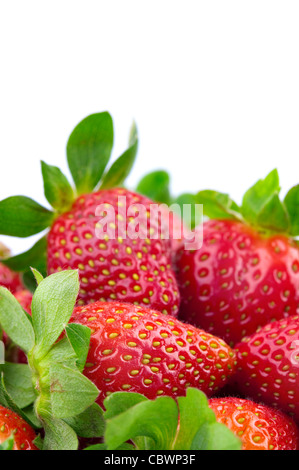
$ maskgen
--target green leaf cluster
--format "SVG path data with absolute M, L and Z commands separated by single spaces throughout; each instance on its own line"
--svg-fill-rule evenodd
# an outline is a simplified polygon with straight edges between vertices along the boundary
M 195 194 L 183 194 L 177 198 L 178 203 L 203 204 L 203 215 L 212 219 L 224 220 L 227 219 L 243 222 L 266 234 L 279 233 L 296 238 L 299 234 L 299 185 L 295 186 L 289 190 L 284 199 L 280 199 L 280 185 L 278 172 L 275 168 L 263 179 L 258 180 L 255 184 L 246 191 L 240 205 L 233 201 L 228 194 L 219 192 L 214 190 L 202 190 Z M 192 227 L 192 221 L 187 221 Z
M 99 448 L 98 444 L 86 450 L 108 449 L 107 450 L 125 449 L 128 442 L 133 443 L 135 449 L 144 450 L 239 450 L 242 442 L 224 425 L 216 421 L 215 415 L 208 405 L 208 401 L 203 392 L 193 388 L 189 388 L 185 397 L 180 397 L 175 400 L 169 397 L 159 397 L 154 400 L 150 400 L 139 394 L 126 392 L 117 392 L 108 397 L 104 402 L 105 410 L 104 416 L 106 423 L 104 436 L 105 442 Z
M 27 354 L 28 364 L 20 364 L 6 363 L 1 365 L 0 404 L 13 410 L 21 416 L 35 429 L 44 428 L 45 436 L 42 442 L 42 449 L 78 449 L 78 436 L 97 437 L 103 433 L 103 412 L 95 403 L 99 390 L 82 373 L 88 353 L 91 332 L 89 328 L 76 324 L 68 324 L 74 308 L 79 288 L 78 271 L 66 270 L 43 279 L 39 272 L 34 272 L 39 282 L 32 301 L 32 318 L 26 314 L 13 295 L 5 287 L 0 287 L 0 325 L 12 341 Z

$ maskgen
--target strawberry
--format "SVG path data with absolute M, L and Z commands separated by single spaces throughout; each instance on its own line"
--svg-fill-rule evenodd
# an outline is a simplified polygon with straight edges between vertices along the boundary
M 250 400 L 233 397 L 227 397 L 223 398 L 213 398 L 209 400 L 209 406 L 215 413 L 217 421 L 225 425 L 239 437 L 241 438 L 242 444 L 242 450 L 299 450 L 299 431 L 295 423 L 288 417 L 281 412 L 261 404 L 258 404 Z
M 115 236 L 115 225 L 109 226 L 104 240 L 100 240 L 95 236 L 96 225 L 99 219 L 94 215 L 98 206 L 107 204 L 114 208 L 117 220 L 124 218 L 119 207 L 119 197 L 125 198 L 127 207 L 141 204 L 150 214 L 151 201 L 128 190 L 116 188 L 80 196 L 74 203 L 71 210 L 56 219 L 48 235 L 48 269 L 50 273 L 68 268 L 79 269 L 81 281 L 81 288 L 79 294 L 79 304 L 84 304 L 98 300 L 123 300 L 137 304 L 149 305 L 163 312 L 175 315 L 178 311 L 179 297 L 174 274 L 171 268 L 169 240 L 151 239 L 151 230 L 161 234 L 161 223 L 158 219 L 155 224 L 149 227 L 146 215 L 140 223 L 145 225 L 144 237 L 133 240 Z M 129 218 L 124 232 L 128 231 Z
M 198 192 L 198 200 L 203 202 L 204 213 L 212 218 L 196 230 L 203 230 L 203 239 L 201 249 L 188 251 L 182 247 L 178 249 L 175 259 L 178 280 L 181 296 L 180 318 L 222 338 L 232 346 L 243 337 L 252 333 L 259 327 L 269 322 L 299 313 L 299 252 L 297 242 L 287 232 L 296 234 L 297 227 L 290 224 L 293 206 L 287 204 L 290 196 L 282 203 L 275 192 L 272 200 L 270 188 L 274 191 L 276 179 L 275 173 L 260 181 L 244 195 L 243 206 L 239 208 L 229 199 L 225 208 L 215 210 L 214 206 L 220 197 L 209 191 Z M 260 201 L 269 188 L 270 200 Z M 250 212 L 251 206 L 260 210 L 257 214 Z M 272 187 L 268 187 L 273 179 Z M 278 219 L 273 220 L 276 215 Z
M 36 437 L 34 430 L 26 423 L 26 421 L 14 412 L 0 405 L 0 444 L 1 444 L 8 440 L 12 435 L 14 440 L 13 450 L 38 450 L 34 443 L 34 440 Z
M 265 238 L 256 231 L 242 223 L 228 220 L 218 221 L 211 220 L 203 224 L 203 232 L 204 236 L 202 248 L 196 251 L 188 251 L 182 248 L 178 251 L 176 259 L 178 280 L 182 299 L 180 314 L 182 319 L 199 326 L 208 331 L 221 337 L 232 345 L 244 336 L 253 332 L 260 326 L 270 322 L 298 312 L 299 296 L 299 252 L 297 246 L 287 237 L 280 235 L 275 235 Z
M 299 362 L 298 358 L 299 344 L 299 315 L 265 325 L 256 333 L 244 339 L 236 345 L 236 349 L 238 366 L 238 371 L 234 380 L 239 391 L 251 398 L 265 403 L 273 407 L 278 408 L 292 416 L 299 422 Z
M 76 307 L 70 321 L 89 327 L 92 331 L 89 351 L 84 373 L 97 387 L 101 391 L 97 401 L 101 406 L 105 397 L 116 391 L 127 391 L 140 393 L 151 399 L 161 395 L 167 395 L 173 397 L 184 395 L 187 387 L 192 386 L 200 389 L 210 396 L 223 386 L 234 371 L 234 353 L 222 340 L 192 326 L 188 325 L 148 308 L 115 301 L 116 302 L 96 302 L 83 307 Z
M 28 270 L 29 265 L 37 269 L 44 275 L 67 269 L 79 269 L 81 284 L 78 300 L 78 305 L 100 300 L 121 300 L 152 307 L 168 314 L 177 315 L 179 303 L 179 294 L 174 273 L 171 266 L 171 247 L 168 235 L 164 229 L 159 216 L 150 216 L 153 201 L 121 187 L 134 162 L 138 146 L 137 130 L 133 125 L 128 148 L 104 174 L 111 153 L 113 142 L 113 126 L 111 116 L 107 113 L 99 113 L 87 117 L 76 126 L 68 140 L 67 149 L 68 164 L 75 184 L 75 191 L 59 169 L 42 162 L 42 171 L 46 198 L 54 210 L 48 210 L 32 200 L 23 196 L 10 197 L 0 202 L 0 233 L 13 236 L 26 237 L 50 228 L 47 234 L 25 253 L 7 260 L 20 271 Z M 22 215 L 21 222 L 19 215 L 20 206 Z

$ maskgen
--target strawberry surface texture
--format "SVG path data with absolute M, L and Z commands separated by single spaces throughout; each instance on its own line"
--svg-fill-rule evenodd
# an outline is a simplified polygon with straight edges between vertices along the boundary
M 176 255 L 177 276 L 181 294 L 180 318 L 224 339 L 228 344 L 233 345 L 243 337 L 252 333 L 259 327 L 271 321 L 297 314 L 299 301 L 299 251 L 294 241 L 282 235 L 272 235 L 267 237 L 243 223 L 229 220 L 211 220 L 203 224 L 203 244 L 199 250 L 191 251 L 180 248 Z
M 48 235 L 48 269 L 50 273 L 69 268 L 74 269 L 79 269 L 81 286 L 79 294 L 79 305 L 100 300 L 119 300 L 144 305 L 148 305 L 164 313 L 177 315 L 179 303 L 179 293 L 174 273 L 171 264 L 170 239 L 163 239 L 163 226 L 159 218 L 152 218 L 149 225 L 150 207 L 152 203 L 149 199 L 127 190 L 121 189 L 110 189 L 80 196 L 74 203 L 70 211 L 62 215 L 56 219 Z M 126 209 L 118 199 L 121 195 L 127 207 L 140 205 L 144 206 L 144 216 L 139 218 L 141 233 L 134 239 L 129 238 L 127 231 L 132 218 L 128 216 Z M 115 211 L 116 219 L 107 224 L 107 230 L 102 239 L 97 238 L 96 233 L 100 218 L 95 216 L 98 205 L 104 205 L 112 207 Z M 123 232 L 119 234 L 120 224 L 124 223 Z
M 209 405 L 216 415 L 217 421 L 223 423 L 242 440 L 242 450 L 299 450 L 299 431 L 294 421 L 281 412 L 264 405 L 256 403 L 252 401 L 235 397 L 227 397 L 225 398 L 213 398 L 209 400 Z
M 7 440 L 13 435 L 14 437 L 14 441 L 13 450 L 38 450 L 33 441 L 36 437 L 34 430 L 19 416 L 14 412 L 0 405 L 0 444 Z
M 153 399 L 161 395 L 166 395 L 174 397 L 184 395 L 187 387 L 192 386 L 200 389 L 210 396 L 225 384 L 234 371 L 235 367 L 235 359 L 234 352 L 220 339 L 194 327 L 150 309 L 119 302 L 98 302 L 85 306 L 76 308 L 70 322 L 78 323 L 89 327 L 92 331 L 89 351 L 84 373 L 98 388 L 100 392 L 98 403 L 102 404 L 105 397 L 116 391 L 126 391 L 142 393 L 147 397 Z
M 236 345 L 236 349 L 238 365 L 238 370 L 234 379 L 240 392 L 258 401 L 261 401 L 275 408 L 280 409 L 294 417 L 297 422 L 299 421 L 299 317 L 298 315 L 266 325 L 253 335 L 246 338 L 241 342 Z

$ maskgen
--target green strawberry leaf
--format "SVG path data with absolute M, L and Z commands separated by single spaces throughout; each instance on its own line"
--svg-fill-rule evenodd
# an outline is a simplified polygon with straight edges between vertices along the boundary
M 42 450 L 78 450 L 78 440 L 77 436 L 75 432 L 67 423 L 60 419 L 51 418 L 44 423 L 45 438 L 44 437 Z
M 101 178 L 109 160 L 113 145 L 113 124 L 111 116 L 108 112 L 104 112 L 91 115 L 82 120 L 74 129 L 69 138 L 67 145 L 67 158 L 69 167 L 79 195 L 86 192 L 91 192 L 97 185 Z
M 230 198 L 228 194 L 222 193 L 216 191 L 210 190 L 204 190 L 197 193 L 196 196 L 197 203 L 203 204 L 203 214 L 211 219 L 229 219 L 236 220 L 240 218 L 239 214 L 239 208 L 237 204 Z
M 67 211 L 71 205 L 74 199 L 74 195 L 73 190 L 65 175 L 61 171 L 58 167 L 53 166 L 49 165 L 42 161 L 41 162 L 42 173 L 44 184 L 44 190 L 45 196 L 47 200 L 53 208 L 62 213 Z
M 137 152 L 138 148 L 138 139 L 137 130 L 134 122 L 131 132 L 130 142 L 130 146 L 111 166 L 107 172 L 104 176 L 101 185 L 101 189 L 107 189 L 119 186 L 121 186 L 129 174 L 131 170 L 136 159 Z
M 241 209 L 243 217 L 252 225 L 257 225 L 257 219 L 258 215 L 269 201 L 275 194 L 279 194 L 280 188 L 278 172 L 275 168 L 274 170 L 267 175 L 265 179 L 261 179 L 250 188 L 246 192 L 243 197 Z
M 0 404 L 5 407 L 10 409 L 16 413 L 20 416 L 34 429 L 36 429 L 36 427 L 35 423 L 31 421 L 27 415 L 23 411 L 14 401 L 13 399 L 8 392 L 5 385 L 4 380 L 4 374 L 5 373 L 1 372 L 0 389 Z
M 87 327 L 83 325 L 73 323 L 66 326 L 65 330 L 68 338 L 75 352 L 78 359 L 77 364 L 78 369 L 82 372 L 84 368 L 86 361 L 89 349 L 91 330 Z
M 43 440 L 40 434 L 38 434 L 36 438 L 35 438 L 33 442 L 38 449 L 41 450 L 42 450 L 43 446 Z
M 18 407 L 22 409 L 28 406 L 34 402 L 36 398 L 36 393 L 33 387 L 32 379 L 32 375 L 30 370 L 27 364 L 22 364 L 10 363 L 6 362 L 5 364 L 1 365 L 5 386 L 8 393 L 11 397 L 14 402 Z
M 51 347 L 61 334 L 68 322 L 72 314 L 78 293 L 79 287 L 79 279 L 77 270 L 68 270 L 53 274 L 41 281 L 36 290 L 32 302 L 32 318 L 36 339 L 36 345 L 34 354 L 37 361 L 42 359 L 47 353 Z
M 149 400 L 143 395 L 138 393 L 130 392 L 114 392 L 108 397 L 104 400 L 105 414 L 105 419 L 110 420 L 116 416 L 126 411 L 136 405 L 140 403 Z
M 6 289 L 0 286 L 0 327 L 4 330 L 11 340 L 27 353 L 32 349 L 35 343 L 35 334 L 30 320 L 28 319 L 19 303 L 13 295 Z
M 105 412 L 104 417 L 106 421 L 105 440 L 108 450 L 112 450 L 116 449 L 126 441 L 131 440 L 137 444 L 134 439 L 140 436 L 150 438 L 152 443 L 152 449 L 157 450 L 161 450 L 170 449 L 176 434 L 178 419 L 178 409 L 175 401 L 168 397 L 160 397 L 153 401 L 149 400 L 141 401 L 138 403 L 108 420 Z M 104 405 L 107 410 L 109 417 L 109 411 L 110 403 L 109 398 L 105 400 Z M 143 448 L 139 447 L 140 451 Z
M 218 425 L 214 412 L 209 407 L 208 400 L 204 393 L 197 389 L 189 388 L 185 397 L 180 397 L 175 400 L 169 397 L 159 397 L 154 400 L 149 400 L 140 394 L 125 392 L 117 392 L 108 397 L 104 402 L 106 410 L 104 417 L 106 421 L 105 442 L 107 450 L 114 450 L 127 441 L 133 441 L 138 450 L 166 450 L 241 449 L 241 441 L 227 428 L 223 425 Z
M 162 170 L 159 170 L 146 174 L 140 181 L 137 186 L 136 191 L 141 194 L 156 202 L 163 203 L 169 205 L 171 202 L 170 191 L 169 187 L 170 183 L 170 179 L 169 175 L 166 171 Z
M 201 426 L 205 424 L 208 421 L 215 421 L 215 416 L 213 412 L 209 407 L 207 398 L 205 394 L 199 390 L 190 387 L 187 391 L 186 397 L 178 397 L 177 400 L 180 414 L 179 425 L 179 429 L 173 447 L 176 450 L 182 450 L 191 449 L 192 442 Z
M 78 436 L 86 438 L 91 438 L 102 437 L 104 433 L 105 426 L 105 422 L 103 416 L 103 411 L 100 406 L 95 403 L 83 412 L 75 417 L 64 419 L 67 424 L 73 428 Z
M 1 443 L 0 444 L 0 450 L 13 450 L 14 444 L 14 437 L 13 433 L 10 437 Z
M 235 436 L 226 426 L 221 423 L 215 422 L 207 422 L 202 425 L 198 431 L 194 438 L 191 446 L 191 450 L 241 450 L 242 445 L 240 439 Z
M 280 200 L 278 194 L 274 194 L 265 204 L 257 216 L 257 224 L 261 227 L 263 227 L 271 231 L 277 231 L 286 232 L 289 230 L 290 222 L 288 214 L 286 209 L 284 205 Z
M 13 196 L 0 201 L 0 233 L 4 235 L 14 236 L 24 238 L 38 233 L 50 226 L 53 220 L 54 214 L 31 199 L 24 196 Z
M 39 285 L 40 283 L 44 278 L 44 277 L 37 269 L 30 267 L 32 268 L 30 268 L 33 275 L 36 281 L 36 284 Z
M 42 428 L 42 424 L 38 417 L 37 416 L 35 411 L 34 404 L 32 404 L 25 408 L 22 408 L 23 415 L 26 417 L 27 422 L 30 422 L 34 428 L 34 429 L 38 429 Z
M 46 264 L 46 254 L 47 244 L 46 237 L 43 237 L 33 246 L 27 251 L 23 253 L 0 261 L 14 271 L 24 271 L 28 270 L 29 266 L 34 266 L 34 267 Z
M 293 236 L 298 236 L 299 234 L 299 185 L 296 185 L 290 189 L 285 197 L 284 202 L 284 204 L 287 210 L 290 222 L 290 234 Z
M 43 359 L 38 362 L 42 370 L 47 370 L 51 364 L 62 364 L 66 365 L 71 368 L 76 369 L 77 356 L 67 337 L 65 337 L 54 344 L 51 348 L 49 352 L 45 355 Z
M 50 369 L 50 394 L 52 414 L 56 418 L 68 418 L 83 413 L 88 407 L 92 405 L 98 396 L 99 392 L 95 385 L 77 370 L 75 370 L 62 364 L 51 364 Z
M 197 210 L 196 205 L 201 203 L 198 201 L 196 196 L 190 193 L 184 193 L 176 198 L 172 204 L 171 207 L 182 219 L 185 225 L 192 230 L 202 222 L 201 217 L 201 212 Z M 177 210 L 176 208 L 177 205 Z

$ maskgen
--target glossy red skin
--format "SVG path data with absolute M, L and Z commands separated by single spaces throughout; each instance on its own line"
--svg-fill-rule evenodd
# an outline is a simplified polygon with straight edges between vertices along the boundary
M 241 439 L 242 443 L 242 450 L 299 450 L 299 431 L 293 420 L 281 412 L 264 405 L 256 403 L 250 400 L 233 397 L 228 397 L 224 398 L 213 398 L 209 400 L 209 406 L 214 411 L 217 421 L 225 425 Z
M 293 417 L 299 424 L 299 316 L 294 316 L 266 325 L 253 335 L 245 339 L 236 345 L 236 349 L 238 365 L 238 371 L 233 379 L 239 391 L 245 395 L 257 401 L 261 401 L 273 407 L 280 409 Z
M 120 391 L 127 391 L 140 393 L 152 400 L 161 394 L 173 397 L 184 395 L 188 386 L 199 388 L 210 396 L 225 384 L 234 371 L 235 365 L 235 359 L 233 351 L 221 340 L 210 335 L 190 325 L 184 324 L 173 317 L 166 316 L 154 310 L 118 302 L 99 302 L 83 307 L 77 307 L 70 321 L 88 326 L 92 330 L 90 348 L 84 373 L 101 391 L 97 402 L 102 406 L 106 396 L 113 392 Z
M 14 436 L 14 446 L 13 450 L 38 450 L 33 442 L 36 437 L 34 430 L 18 415 L 14 412 L 0 405 L 0 443 L 2 443 L 10 437 L 13 432 Z
M 145 239 L 139 238 L 135 240 L 123 237 L 121 243 L 114 235 L 114 228 L 108 227 L 108 240 L 99 240 L 95 235 L 95 226 L 102 218 L 94 216 L 97 206 L 105 203 L 113 206 L 117 215 L 124 209 L 117 207 L 118 196 L 125 197 L 127 208 L 134 204 L 143 204 L 149 213 L 152 201 L 144 197 L 123 189 L 111 189 L 81 196 L 75 201 L 70 211 L 58 217 L 51 228 L 48 237 L 48 270 L 50 274 L 57 271 L 69 268 L 74 269 L 79 269 L 81 283 L 78 304 L 82 305 L 99 300 L 119 300 L 149 306 L 165 313 L 177 315 L 179 303 L 179 293 L 174 273 L 171 264 L 171 252 L 169 239 L 161 239 L 163 235 L 161 221 L 157 220 L 153 227 L 160 239 L 150 239 L 150 229 L 147 217 L 144 218 L 145 230 Z
M 191 252 L 182 249 L 178 250 L 176 257 L 177 278 L 181 294 L 181 303 L 179 318 L 202 328 L 211 333 L 223 338 L 231 346 L 241 340 L 243 336 L 249 335 L 268 322 L 290 316 L 298 313 L 299 295 L 299 250 L 292 242 L 284 236 L 273 236 L 266 239 L 246 225 L 235 221 L 219 221 L 211 220 L 203 224 L 203 245 L 199 250 Z
M 24 288 L 19 275 L 18 273 L 14 272 L 9 268 L 2 263 L 0 263 L 0 285 L 8 289 L 13 293 L 15 293 L 19 290 Z

